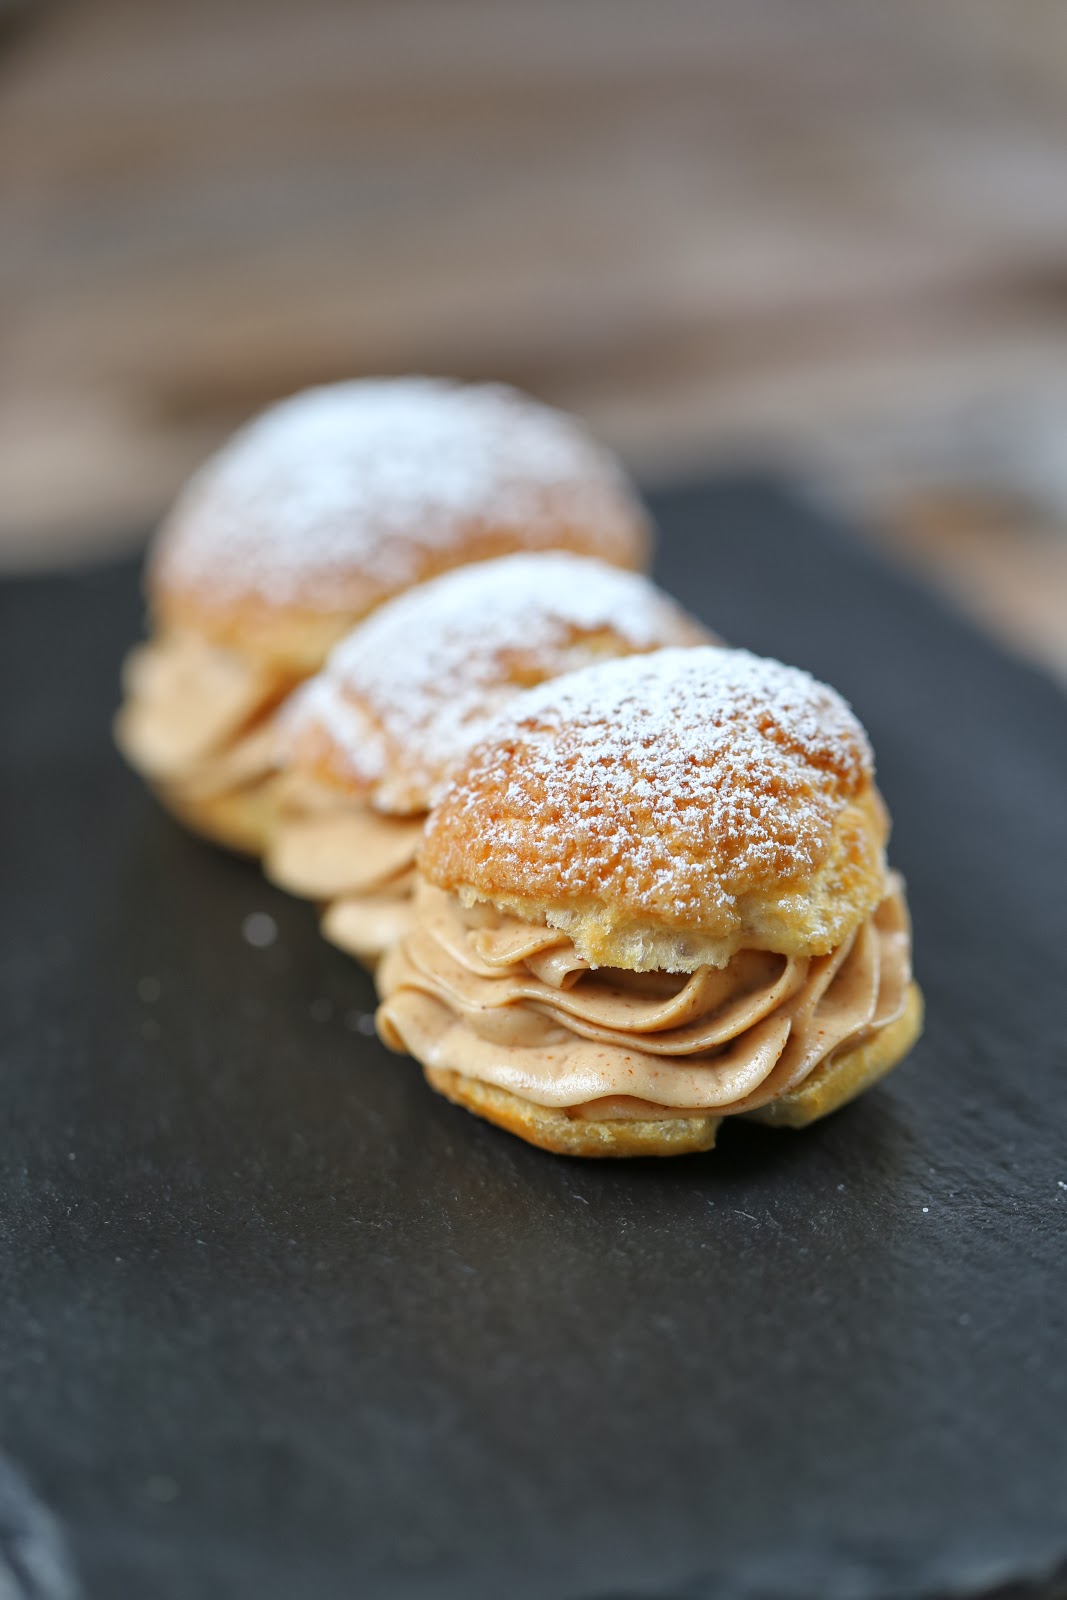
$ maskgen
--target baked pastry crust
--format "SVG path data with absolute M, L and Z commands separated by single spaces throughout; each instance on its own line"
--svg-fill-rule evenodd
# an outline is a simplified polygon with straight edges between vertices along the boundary
M 873 783 L 873 759 L 862 727 L 841 697 L 803 672 L 738 650 L 670 650 L 592 668 L 532 693 L 461 763 L 430 820 L 420 862 L 427 879 L 471 902 L 483 899 L 522 918 L 565 930 L 582 956 L 595 965 L 680 972 L 725 965 L 741 947 L 817 956 L 837 947 L 873 910 L 883 894 L 888 816 Z
M 325 666 L 294 698 L 285 718 L 288 765 L 346 796 L 365 800 L 380 811 L 404 815 L 426 812 L 457 759 L 520 692 L 585 666 L 666 646 L 689 647 L 714 643 L 714 636 L 644 576 L 568 552 L 523 552 L 451 571 L 387 602 L 355 628 L 332 653 Z
M 315 670 L 344 631 L 384 600 L 449 568 L 523 549 L 569 549 L 637 569 L 648 562 L 650 539 L 648 520 L 614 457 L 596 445 L 577 421 L 506 387 L 423 378 L 344 382 L 302 392 L 253 419 L 195 474 L 160 530 L 146 573 L 151 607 L 159 627 L 192 630 L 299 676 Z

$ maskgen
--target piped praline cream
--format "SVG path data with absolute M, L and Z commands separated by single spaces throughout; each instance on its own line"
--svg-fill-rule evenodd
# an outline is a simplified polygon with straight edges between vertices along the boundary
M 423 817 L 388 816 L 301 771 L 290 769 L 282 779 L 277 823 L 265 865 L 271 879 L 289 892 L 318 902 L 323 908 L 322 931 L 330 941 L 370 966 L 409 929 L 415 861 L 423 830 Z
M 795 1089 L 833 1053 L 856 1048 L 903 1014 L 911 978 L 909 927 L 901 880 L 890 874 L 883 901 L 862 925 L 829 955 L 805 959 L 756 950 L 739 951 L 724 968 L 704 967 L 691 974 L 645 973 L 588 966 L 565 933 L 537 927 L 478 903 L 465 909 L 457 897 L 423 882 L 418 888 L 410 932 L 379 969 L 379 1029 L 386 1044 L 413 1054 L 428 1067 L 462 1072 L 544 1106 L 559 1107 L 578 1117 L 657 1119 L 708 1110 L 724 1115 L 749 1111 Z
M 269 664 L 250 660 L 236 652 L 188 631 L 167 632 L 132 651 L 122 671 L 125 697 L 115 721 L 115 738 L 124 755 L 179 813 L 214 815 L 212 808 L 255 792 L 257 817 L 265 817 L 271 808 L 273 783 L 279 764 L 276 711 L 295 685 L 292 674 Z M 240 848 L 257 849 L 260 823 L 249 820 L 247 838 L 242 817 L 226 841 Z

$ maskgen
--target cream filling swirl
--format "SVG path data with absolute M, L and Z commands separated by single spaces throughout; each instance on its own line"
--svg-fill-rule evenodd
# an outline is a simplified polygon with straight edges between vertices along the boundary
M 132 765 L 151 781 L 194 799 L 206 800 L 255 785 L 269 777 L 277 767 L 276 719 L 271 713 L 292 686 L 290 680 L 193 634 L 175 632 L 162 635 L 136 648 L 127 658 L 123 671 L 124 702 L 116 719 L 116 741 Z
M 431 1068 L 456 1071 L 498 1086 L 535 1103 L 598 1118 L 737 1113 L 754 1109 L 797 1087 L 819 1064 L 843 1049 L 857 1046 L 903 1013 L 910 979 L 910 929 L 901 879 L 890 873 L 882 903 L 847 941 L 828 955 L 804 960 L 761 951 L 743 950 L 723 969 L 706 967 L 686 976 L 589 968 L 562 932 L 521 922 L 483 905 L 465 909 L 458 898 L 419 881 L 410 931 L 386 956 L 379 971 L 379 1032 L 390 1047 L 409 1051 Z
M 282 780 L 280 815 L 263 864 L 269 878 L 287 891 L 325 904 L 322 926 L 326 938 L 362 960 L 373 962 L 409 930 L 415 858 L 422 837 L 424 818 L 389 817 L 294 772 Z

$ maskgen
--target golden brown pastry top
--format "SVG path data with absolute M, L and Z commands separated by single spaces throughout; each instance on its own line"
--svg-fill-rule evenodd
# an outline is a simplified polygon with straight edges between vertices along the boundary
M 640 970 L 694 971 L 701 965 L 723 966 L 742 947 L 806 956 L 828 953 L 871 913 L 884 894 L 887 816 L 873 783 L 873 758 L 862 727 L 840 695 L 802 671 L 734 649 L 669 649 L 587 668 L 522 695 L 457 767 L 428 822 L 421 860 L 430 882 L 568 933 L 580 954 L 593 964 Z
M 613 456 L 596 446 L 577 421 L 508 388 L 423 378 L 350 381 L 305 391 L 267 410 L 244 428 L 192 478 L 159 533 L 150 561 L 147 585 L 157 626 L 188 628 L 267 659 L 312 671 L 349 626 L 386 598 L 456 565 L 523 549 L 570 549 L 635 569 L 648 563 L 648 521 Z
M 675 645 L 707 644 L 712 636 L 648 579 L 592 559 L 559 552 L 513 555 L 449 572 L 384 604 L 337 645 L 323 670 L 294 697 L 285 719 L 291 765 L 350 795 L 369 800 L 379 810 L 404 813 L 425 812 L 453 763 L 490 725 L 494 717 L 524 689 L 599 660 Z

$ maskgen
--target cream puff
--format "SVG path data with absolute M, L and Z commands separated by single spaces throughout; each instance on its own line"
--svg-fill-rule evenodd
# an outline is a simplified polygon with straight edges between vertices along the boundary
M 146 570 L 152 637 L 127 660 L 116 734 L 121 750 L 175 812 L 194 828 L 233 847 L 259 853 L 274 821 L 274 713 L 293 688 L 320 667 L 331 647 L 360 619 L 389 597 L 451 568 L 518 550 L 567 549 L 625 568 L 643 568 L 649 553 L 649 524 L 617 461 L 591 441 L 577 421 L 504 387 L 409 378 L 348 382 L 306 391 L 266 411 L 243 429 L 194 476 L 157 535 Z
M 370 965 L 409 928 L 415 861 L 426 813 L 454 764 L 517 695 L 542 682 L 594 662 L 664 647 L 706 644 L 712 636 L 645 577 L 587 557 L 548 552 L 511 555 L 446 573 L 384 604 L 336 646 L 323 670 L 293 695 L 282 720 L 286 767 L 280 784 L 278 821 L 264 857 L 266 874 L 281 887 L 324 904 L 323 931 L 332 941 Z
M 901 879 L 886 866 L 887 812 L 875 786 L 871 749 L 861 724 L 839 695 L 804 672 L 741 651 L 678 648 L 593 666 L 523 694 L 457 765 L 427 822 L 410 930 L 379 969 L 378 1033 L 389 1047 L 416 1056 L 433 1088 L 546 1150 L 582 1156 L 664 1155 L 711 1148 L 724 1117 L 746 1115 L 798 1127 L 842 1105 L 898 1063 L 921 1032 L 922 1001 L 911 976 L 909 921 Z

